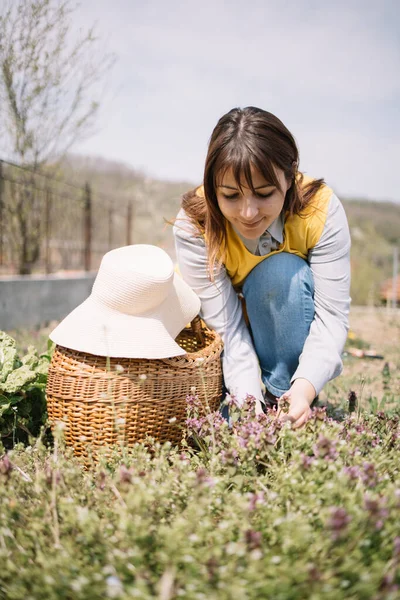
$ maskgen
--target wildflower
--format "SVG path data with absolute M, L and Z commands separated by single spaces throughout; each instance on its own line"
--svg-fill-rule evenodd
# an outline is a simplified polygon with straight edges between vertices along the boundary
M 343 472 L 348 476 L 350 480 L 355 480 L 359 478 L 360 476 L 360 470 L 358 466 L 351 466 L 347 467 L 344 467 Z
M 145 381 L 147 378 L 147 376 L 144 372 L 143 374 L 139 374 L 139 379 L 143 381 Z
M 228 450 L 222 450 L 220 454 L 220 459 L 222 464 L 227 465 L 237 465 L 238 463 L 239 456 L 238 455 L 238 451 L 232 448 Z
M 214 481 L 209 475 L 208 471 L 205 468 L 201 467 L 196 472 L 196 481 L 198 485 L 205 485 L 209 487 L 213 486 L 215 482 Z
M 349 408 L 349 412 L 351 413 L 355 412 L 357 405 L 357 396 L 355 391 L 350 391 L 348 395 Z
M 392 570 L 386 573 L 383 577 L 380 584 L 379 589 L 382 593 L 383 592 L 390 594 L 392 592 L 396 592 L 400 589 L 398 584 L 395 583 L 396 575 L 393 569 Z
M 278 407 L 280 408 L 282 412 L 287 414 L 289 412 L 290 406 L 290 401 L 285 397 L 281 399 L 279 399 L 278 403 Z
M 201 407 L 201 403 L 198 396 L 196 395 L 188 395 L 186 398 L 186 402 L 188 409 L 194 410 L 192 409 L 196 408 Z
M 259 505 L 265 505 L 264 492 L 256 492 L 250 494 L 249 500 L 248 510 L 251 512 L 255 510 Z
M 12 464 L 7 454 L 0 460 L 0 475 L 5 477 L 7 481 L 10 476 L 11 472 L 13 468 Z
M 261 532 L 255 531 L 251 529 L 245 531 L 245 538 L 246 544 L 249 550 L 253 550 L 257 549 L 261 547 L 262 540 L 262 536 Z
M 361 474 L 361 478 L 364 484 L 368 487 L 375 487 L 378 482 L 378 475 L 373 464 L 372 463 L 364 462 L 363 467 Z
M 301 466 L 304 470 L 308 470 L 311 466 L 314 461 L 314 457 L 306 455 L 307 454 L 302 453 L 301 456 Z
M 348 525 L 351 520 L 351 516 L 347 512 L 345 508 L 341 507 L 332 507 L 330 512 L 330 516 L 327 523 L 327 527 L 332 531 L 332 535 L 334 539 L 338 539 L 344 532 L 347 528 Z
M 375 528 L 378 530 L 382 529 L 384 522 L 387 517 L 389 513 L 386 507 L 386 498 L 380 498 L 374 499 L 367 495 L 364 498 L 364 508 L 368 511 L 370 520 L 375 524 Z
M 128 470 L 125 465 L 121 465 L 119 472 L 119 476 L 121 484 L 122 483 L 131 483 L 132 479 L 132 472 L 129 468 Z
M 115 367 L 115 371 L 119 373 L 123 373 L 125 370 L 123 366 L 119 364 L 118 363 Z
M 313 448 L 315 456 L 329 460 L 335 460 L 338 455 L 336 448 L 336 443 L 330 440 L 321 434 Z
M 326 407 L 316 407 L 312 409 L 312 412 L 311 417 L 313 417 L 317 420 L 323 421 L 327 419 L 326 411 Z
M 98 475 L 97 484 L 97 486 L 102 492 L 105 488 L 106 478 L 106 474 L 104 471 L 100 471 Z

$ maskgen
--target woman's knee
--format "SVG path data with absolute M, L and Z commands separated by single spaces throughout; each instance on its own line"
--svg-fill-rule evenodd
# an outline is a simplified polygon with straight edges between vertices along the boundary
M 314 291 L 314 284 L 311 270 L 307 262 L 296 255 L 287 253 L 280 253 L 271 256 L 264 260 L 255 267 L 246 278 L 243 287 L 243 292 L 246 299 L 254 293 L 260 298 L 260 294 L 267 301 L 278 300 L 284 298 L 288 301 L 291 297 L 295 298 L 300 291 L 304 291 L 312 296 Z

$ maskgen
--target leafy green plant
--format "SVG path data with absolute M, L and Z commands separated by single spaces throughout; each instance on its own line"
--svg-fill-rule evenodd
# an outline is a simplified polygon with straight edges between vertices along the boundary
M 30 438 L 38 435 L 47 418 L 45 395 L 48 368 L 51 356 L 52 344 L 48 344 L 48 352 L 39 356 L 33 345 L 29 347 L 27 353 L 21 357 L 18 356 L 15 340 L 4 332 L 0 330 L 0 436 L 5 446 L 9 448 L 18 442 L 28 443 Z

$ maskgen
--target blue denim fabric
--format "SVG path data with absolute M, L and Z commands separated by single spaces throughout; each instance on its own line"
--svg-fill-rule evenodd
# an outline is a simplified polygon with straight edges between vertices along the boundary
M 290 381 L 298 366 L 299 359 L 314 316 L 314 281 L 308 262 L 293 254 L 287 253 L 280 253 L 271 256 L 259 263 L 249 274 L 244 282 L 242 291 L 244 296 L 255 349 L 259 359 L 263 383 L 269 392 L 278 397 L 290 388 Z

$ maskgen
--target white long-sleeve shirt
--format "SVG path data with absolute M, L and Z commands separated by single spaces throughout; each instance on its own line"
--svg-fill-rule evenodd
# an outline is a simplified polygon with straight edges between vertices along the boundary
M 326 383 L 340 374 L 342 369 L 341 354 L 347 337 L 350 302 L 350 235 L 346 216 L 342 204 L 333 193 L 330 199 L 326 221 L 320 240 L 310 252 L 307 259 L 314 278 L 314 294 L 315 314 L 299 360 L 299 364 L 292 378 L 292 382 L 298 378 L 304 378 L 312 384 L 318 394 Z M 224 345 L 222 362 L 225 384 L 229 392 L 242 402 L 248 393 L 263 402 L 259 363 L 248 328 L 244 320 L 240 300 L 224 267 L 215 271 L 215 281 L 211 282 L 207 272 L 207 248 L 203 237 L 199 237 L 196 229 L 182 208 L 178 214 L 174 228 L 175 243 L 178 263 L 183 278 L 198 295 L 201 301 L 201 316 L 208 326 L 221 334 Z M 282 213 L 258 240 L 249 240 L 240 237 L 250 252 L 259 255 L 266 255 L 283 241 L 284 222 Z

